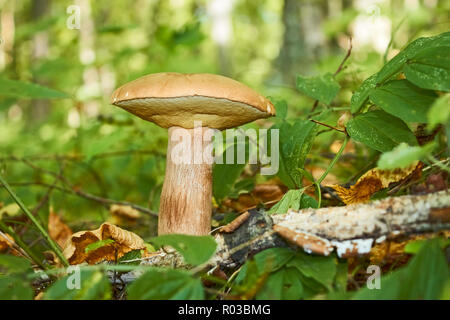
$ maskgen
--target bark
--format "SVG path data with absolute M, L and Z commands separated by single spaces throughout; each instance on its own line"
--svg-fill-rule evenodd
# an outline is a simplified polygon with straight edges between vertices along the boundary
M 205 128 L 184 129 L 175 127 L 169 128 L 169 137 L 167 153 L 166 170 L 165 178 L 161 195 L 160 204 L 158 228 L 158 235 L 176 233 L 196 235 L 207 235 L 210 231 L 212 206 L 211 202 L 212 192 L 212 157 L 209 162 L 202 158 L 207 152 L 207 146 L 211 139 L 204 139 Z M 175 158 L 182 155 L 183 159 L 177 159 Z

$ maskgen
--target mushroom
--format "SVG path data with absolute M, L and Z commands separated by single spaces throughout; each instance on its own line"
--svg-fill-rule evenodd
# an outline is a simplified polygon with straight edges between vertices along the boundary
M 239 126 L 257 119 L 269 117 L 275 115 L 275 109 L 270 101 L 245 85 L 226 77 L 210 74 L 155 73 L 145 76 L 128 83 L 115 90 L 111 98 L 111 103 L 145 120 L 150 121 L 164 128 L 168 128 L 168 141 L 166 171 L 160 202 L 158 229 L 158 235 L 176 233 L 180 234 L 205 235 L 210 232 L 212 207 L 212 161 L 196 161 L 212 151 L 208 146 L 212 139 L 206 132 L 208 128 L 221 130 Z M 179 151 L 177 147 L 180 129 L 190 134 L 190 145 L 182 148 L 183 157 L 194 159 L 193 163 L 182 163 L 175 161 L 172 153 Z M 196 127 L 200 122 L 202 127 Z

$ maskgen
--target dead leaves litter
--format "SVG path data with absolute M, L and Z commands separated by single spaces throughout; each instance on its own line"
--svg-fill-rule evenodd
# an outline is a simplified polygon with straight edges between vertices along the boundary
M 423 163 L 417 162 L 403 169 L 383 170 L 376 168 L 370 170 L 360 177 L 354 185 L 348 188 L 338 185 L 331 186 L 337 193 L 343 202 L 348 205 L 349 204 L 368 202 L 373 194 L 383 189 L 388 188 L 390 184 L 403 181 L 417 175 L 420 175 L 422 164 Z
M 63 222 L 61 218 L 54 212 L 51 207 L 48 222 L 48 229 L 50 237 L 62 248 L 64 248 L 67 242 L 73 233 L 69 226 Z
M 14 245 L 14 241 L 12 237 L 6 233 L 0 232 L 0 252 L 2 252 L 6 250 Z
M 79 264 L 85 262 L 89 264 L 94 264 L 103 261 L 114 261 L 120 258 L 127 253 L 134 250 L 141 250 L 146 248 L 145 244 L 142 238 L 132 232 L 120 228 L 114 225 L 107 223 L 103 223 L 98 229 L 90 231 L 81 231 L 72 235 L 64 251 L 64 255 L 68 260 L 70 264 Z M 86 250 L 86 247 L 100 241 L 104 241 L 109 239 L 113 240 L 113 242 L 92 250 Z

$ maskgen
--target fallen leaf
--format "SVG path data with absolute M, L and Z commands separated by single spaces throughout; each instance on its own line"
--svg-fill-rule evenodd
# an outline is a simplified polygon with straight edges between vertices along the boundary
M 2 252 L 6 250 L 11 247 L 14 243 L 14 242 L 13 238 L 9 235 L 2 232 L 0 232 L 0 252 Z
M 16 203 L 12 203 L 5 206 L 2 205 L 0 208 L 0 220 L 4 214 L 5 214 L 11 217 L 14 216 L 15 216 L 20 212 L 20 208 Z
M 50 212 L 48 220 L 48 229 L 50 237 L 62 248 L 64 248 L 67 242 L 73 233 L 69 226 L 63 222 L 61 218 L 54 212 L 52 208 L 50 208 Z
M 133 220 L 137 219 L 141 216 L 138 210 L 135 209 L 130 206 L 126 205 L 122 205 L 114 204 L 110 206 L 110 213 L 114 215 Z
M 103 223 L 98 229 L 90 231 L 81 231 L 72 235 L 64 251 L 64 255 L 68 260 L 70 264 L 79 264 L 85 262 L 89 264 L 94 264 L 103 261 L 114 261 L 120 258 L 127 253 L 133 250 L 147 249 L 142 238 L 132 232 L 123 229 L 108 223 Z M 96 242 L 111 239 L 115 241 L 97 249 L 86 252 L 86 247 Z
M 338 185 L 329 186 L 334 189 L 345 204 L 349 204 L 360 203 L 369 201 L 372 195 L 382 189 L 388 188 L 390 184 L 403 181 L 420 174 L 423 166 L 421 162 L 415 162 L 414 164 L 402 169 L 386 170 L 382 170 L 378 168 L 375 168 L 367 172 L 362 176 L 358 180 L 354 185 L 348 188 Z
M 255 186 L 251 193 L 240 194 L 238 199 L 228 199 L 224 200 L 223 205 L 234 210 L 238 212 L 242 212 L 248 209 L 256 206 L 262 203 L 272 202 L 274 203 L 278 201 L 282 198 L 284 194 L 287 190 L 286 187 L 280 185 L 275 183 L 266 183 L 262 184 L 255 185 Z

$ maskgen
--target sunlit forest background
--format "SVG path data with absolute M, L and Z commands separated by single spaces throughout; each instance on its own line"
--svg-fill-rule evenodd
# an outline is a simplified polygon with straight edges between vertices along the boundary
M 295 88 L 296 75 L 315 75 L 336 70 L 352 44 L 352 51 L 345 68 L 336 77 L 342 88 L 332 105 L 345 109 L 355 88 L 401 50 L 407 43 L 419 37 L 436 35 L 450 29 L 450 0 L 335 0 L 331 1 L 311 0 L 167 0 L 108 1 L 104 0 L 0 0 L 0 87 L 0 154 L 0 169 L 22 200 L 44 220 L 51 207 L 61 215 L 74 230 L 89 229 L 111 218 L 108 199 L 130 202 L 157 212 L 164 175 L 167 134 L 165 129 L 141 120 L 109 104 L 109 97 L 115 88 L 140 76 L 157 72 L 214 73 L 229 76 L 248 85 L 274 101 L 284 99 L 288 105 L 288 118 L 302 118 L 311 110 L 314 100 L 303 95 Z M 5 78 L 35 83 L 67 94 L 58 99 L 21 99 L 21 92 L 9 92 L 4 84 Z M 365 168 L 371 151 L 352 145 L 354 152 L 366 155 L 348 159 L 337 165 L 329 178 L 342 183 Z M 343 139 L 335 130 L 320 135 L 315 141 L 308 164 L 314 175 L 314 165 L 320 169 L 321 155 L 336 151 L 335 140 Z M 0 189 L 0 200 L 4 205 L 2 213 L 15 214 L 6 191 Z M 143 234 L 156 231 L 154 218 L 147 217 L 141 225 Z M 270 118 L 248 126 L 270 126 Z M 257 181 L 264 181 L 273 177 L 257 177 Z M 331 117 L 339 118 L 338 112 Z M 77 22 L 77 7 L 80 15 Z

